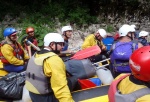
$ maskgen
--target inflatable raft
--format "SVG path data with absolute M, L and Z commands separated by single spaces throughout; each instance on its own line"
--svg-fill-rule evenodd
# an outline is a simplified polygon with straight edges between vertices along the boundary
M 72 93 L 73 98 L 75 101 L 76 102 L 108 102 L 108 98 L 107 93 L 108 93 L 109 85 L 107 85 L 103 86 L 95 87 L 88 89 L 76 91 Z

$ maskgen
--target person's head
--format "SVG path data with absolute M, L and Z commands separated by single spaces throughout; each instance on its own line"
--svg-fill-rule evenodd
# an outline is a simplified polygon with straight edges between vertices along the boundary
M 149 33 L 145 31 L 142 31 L 139 33 L 139 37 L 144 39 L 148 39 L 147 38 L 149 34 Z
M 143 47 L 142 47 L 134 51 L 130 58 L 129 63 L 129 65 L 131 69 L 131 71 L 135 78 L 136 78 L 142 81 L 146 82 L 150 82 L 150 65 L 149 67 L 150 59 L 150 46 L 145 46 Z M 137 57 L 138 55 L 138 59 Z
M 62 36 L 60 34 L 56 33 L 49 33 L 45 35 L 44 40 L 44 47 L 48 48 L 53 51 L 53 52 L 58 53 L 63 49 L 64 45 L 64 40 Z
M 34 28 L 33 27 L 30 27 L 26 28 L 26 35 L 27 33 L 29 37 L 34 37 Z
M 9 38 L 10 40 L 14 42 L 17 41 L 18 37 L 17 36 L 17 30 L 15 28 L 9 27 L 10 28 L 6 28 L 3 33 L 3 34 L 5 38 Z
M 129 26 L 131 27 L 131 34 L 134 35 L 135 38 L 135 33 L 136 29 L 135 31 L 136 26 L 135 28 L 134 25 Z
M 120 38 L 121 37 L 125 37 L 126 36 L 133 40 L 135 36 L 135 29 L 129 25 L 128 24 L 124 24 L 124 26 L 123 24 L 121 28 L 120 26 L 119 33 Z
M 73 30 L 71 26 L 63 26 L 61 30 L 63 36 L 67 38 L 68 40 L 70 38 L 73 32 Z
M 96 39 L 100 41 L 104 38 L 108 37 L 107 36 L 107 34 L 105 30 L 103 29 L 99 29 L 95 34 Z

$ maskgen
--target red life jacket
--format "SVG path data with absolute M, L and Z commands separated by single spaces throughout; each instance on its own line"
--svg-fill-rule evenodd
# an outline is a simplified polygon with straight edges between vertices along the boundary
M 13 49 L 14 49 L 13 53 L 15 57 L 21 60 L 24 58 L 24 53 L 23 49 L 22 49 L 20 44 L 18 42 L 17 44 L 17 48 L 16 45 L 12 44 L 9 44 Z M 6 60 L 1 51 L 0 52 L 0 58 L 2 62 L 2 63 L 6 65 L 6 64 L 10 64 L 8 60 L 7 62 L 7 58 Z M 4 44 L 8 44 L 7 42 L 2 42 L 1 44 L 0 42 L 0 47 L 4 45 Z
M 119 79 L 112 82 L 109 88 L 108 93 L 109 102 L 115 102 L 115 95 L 117 91 L 117 86 L 121 80 L 125 78 L 131 74 L 127 74 L 123 76 L 119 78 Z

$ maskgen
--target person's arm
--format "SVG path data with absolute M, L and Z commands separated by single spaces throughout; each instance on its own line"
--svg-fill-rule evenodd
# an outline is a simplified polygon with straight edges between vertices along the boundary
M 29 57 L 27 52 L 26 52 L 22 46 L 21 47 L 22 51 L 23 49 L 24 55 L 24 61 L 26 61 L 31 57 Z
M 106 50 L 106 46 L 104 45 L 102 41 L 101 40 L 102 50 L 105 51 Z
M 32 54 L 31 51 L 31 46 L 27 41 L 29 40 L 31 42 L 29 39 L 26 38 L 22 41 L 24 41 L 25 46 L 28 53 L 28 55 L 31 59 Z
M 84 41 L 81 47 L 83 49 L 89 48 L 90 47 L 95 45 L 93 45 L 94 39 L 91 35 L 87 37 Z M 95 42 L 95 44 L 96 44 L 96 43 Z
M 55 96 L 59 101 L 60 102 L 74 102 L 74 100 L 73 100 L 69 89 L 67 83 L 66 75 L 66 71 L 65 66 L 62 60 L 63 59 L 61 59 L 57 56 L 53 56 L 51 57 L 44 62 L 44 71 L 46 76 L 49 77 L 50 77 L 50 79 L 51 87 L 55 95 Z
M 16 65 L 23 65 L 24 63 L 24 61 L 17 58 L 16 59 L 16 55 L 15 57 L 13 52 L 14 50 L 10 45 L 6 44 L 2 46 L 1 47 L 1 51 L 6 60 L 11 64 Z

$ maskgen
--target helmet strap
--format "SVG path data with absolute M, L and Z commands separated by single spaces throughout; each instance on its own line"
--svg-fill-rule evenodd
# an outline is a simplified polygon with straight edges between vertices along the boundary
M 131 36 L 127 35 L 126 36 L 130 38 L 132 41 L 133 39 L 132 33 Z
M 69 38 L 68 36 L 67 38 L 66 32 L 63 34 L 68 40 Z
M 57 50 L 57 43 L 53 43 L 55 44 L 55 51 L 54 49 L 50 47 L 52 49 L 52 53 L 53 52 L 57 54 L 59 54 L 61 52 Z

